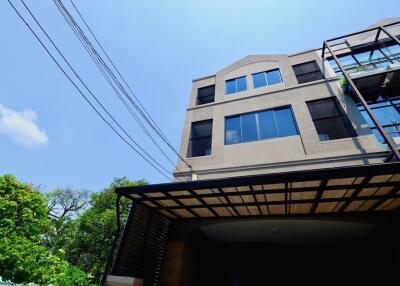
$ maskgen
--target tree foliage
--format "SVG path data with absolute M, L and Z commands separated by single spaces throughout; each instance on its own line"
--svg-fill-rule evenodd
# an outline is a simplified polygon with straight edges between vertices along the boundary
M 0 177 L 0 236 L 3 237 L 3 236 L 13 234 L 25 237 L 35 241 L 39 239 L 44 230 L 48 226 L 49 222 L 47 214 L 46 201 L 44 197 L 36 190 L 29 185 L 20 183 L 13 175 L 5 175 Z
M 109 187 L 105 189 L 101 192 L 92 194 L 90 206 L 87 210 L 79 215 L 75 220 L 66 222 L 67 226 L 63 235 L 57 239 L 63 239 L 62 245 L 68 249 L 66 252 L 66 259 L 74 265 L 79 265 L 80 268 L 90 273 L 97 279 L 99 279 L 104 269 L 108 254 L 116 229 L 116 199 L 115 188 L 120 187 L 146 184 L 146 181 L 131 181 L 125 178 L 115 178 Z M 121 220 L 123 224 L 126 221 L 131 201 L 123 197 L 120 202 L 121 210 Z M 71 236 L 74 239 L 70 240 Z
M 21 183 L 13 175 L 5 175 L 0 177 L 0 275 L 7 279 L 20 283 L 33 282 L 42 285 L 90 285 L 90 276 L 78 268 L 71 265 L 53 253 L 49 249 L 42 245 L 42 241 L 51 222 L 48 216 L 47 201 L 40 193 L 29 185 Z
M 146 181 L 130 181 L 126 178 L 115 178 L 109 187 L 98 193 L 91 194 L 86 191 L 78 191 L 71 188 L 57 189 L 44 195 L 31 186 L 20 182 L 13 175 L 2 175 L 0 181 L 0 276 L 18 283 L 26 283 L 33 282 L 40 285 L 47 285 L 84 286 L 97 284 L 104 269 L 108 254 L 116 228 L 116 199 L 115 188 L 120 187 L 146 184 Z M 122 223 L 125 223 L 130 206 L 130 200 L 122 198 L 120 203 Z

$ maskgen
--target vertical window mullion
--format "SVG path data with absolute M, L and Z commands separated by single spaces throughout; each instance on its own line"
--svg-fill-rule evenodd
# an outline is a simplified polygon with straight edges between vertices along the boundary
M 272 111 L 274 120 L 274 125 L 277 131 L 277 137 L 280 137 L 279 131 L 276 120 L 275 114 L 275 110 Z
M 260 138 L 260 134 L 259 119 L 259 112 L 257 112 L 256 114 L 255 112 L 256 124 L 257 134 L 257 138 L 258 140 L 262 139 Z
M 239 91 L 238 90 L 237 83 L 238 83 L 238 79 L 236 77 L 235 82 L 235 92 Z
M 242 137 L 243 137 L 242 133 L 243 135 L 243 129 L 242 131 L 243 127 L 242 120 L 242 116 L 241 115 L 239 116 L 240 120 L 240 143 L 244 142 L 243 141 Z
M 265 82 L 266 80 L 266 86 L 269 86 L 267 75 L 267 72 L 264 72 Z

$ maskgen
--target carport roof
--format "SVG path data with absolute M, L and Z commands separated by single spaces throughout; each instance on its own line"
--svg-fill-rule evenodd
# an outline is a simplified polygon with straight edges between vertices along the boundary
M 400 162 L 324 169 L 298 171 L 280 173 L 195 181 L 170 183 L 118 188 L 116 192 L 137 202 L 143 203 L 173 219 L 212 218 L 258 217 L 279 217 L 305 215 L 320 215 L 344 213 L 368 213 L 388 211 L 396 211 L 400 206 Z

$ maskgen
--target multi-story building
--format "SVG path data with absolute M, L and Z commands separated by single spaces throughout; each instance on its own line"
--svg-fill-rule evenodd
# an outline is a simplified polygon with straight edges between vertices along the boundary
M 206 179 L 299 170 L 378 163 L 386 161 L 388 147 L 384 145 L 383 139 L 357 99 L 353 96 L 348 96 L 336 76 L 341 73 L 326 48 L 325 61 L 321 56 L 321 49 L 314 49 L 290 55 L 260 55 L 248 56 L 212 75 L 193 80 L 192 92 L 183 130 L 180 153 L 192 167 L 191 170 L 183 160 L 178 161 L 175 175 L 177 179 L 191 179 L 192 174 L 196 174 L 198 179 Z M 395 132 L 400 124 L 396 96 L 400 96 L 398 85 L 398 74 L 389 72 L 400 68 L 400 46 L 383 33 L 379 36 L 386 38 L 386 42 L 374 43 L 375 31 L 343 38 L 341 42 L 330 43 L 341 63 L 355 80 L 357 86 L 371 106 L 375 115 L 384 126 L 386 131 Z M 399 143 L 400 134 L 392 133 L 392 137 Z M 387 19 L 374 25 L 378 26 L 387 24 Z M 391 33 L 399 33 L 399 27 L 393 28 Z
M 133 203 L 112 268 L 107 284 L 126 285 L 121 281 L 150 285 L 261 285 L 273 278 L 295 281 L 321 273 L 342 283 L 345 275 L 351 276 L 361 270 L 369 277 L 392 278 L 400 259 L 398 242 L 400 195 L 400 112 L 400 18 L 383 20 L 364 30 L 324 41 L 321 48 L 288 55 L 260 55 L 248 56 L 212 75 L 194 79 L 182 135 L 179 159 L 174 174 L 177 182 L 173 183 L 118 189 L 117 194 L 132 199 Z

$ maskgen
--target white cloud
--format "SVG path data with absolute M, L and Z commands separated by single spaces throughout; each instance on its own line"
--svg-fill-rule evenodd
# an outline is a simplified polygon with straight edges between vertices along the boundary
M 37 125 L 38 118 L 36 112 L 30 109 L 26 109 L 20 112 L 6 107 L 0 104 L 0 134 L 10 137 L 16 143 L 26 147 L 31 148 L 39 146 L 48 143 L 48 138 L 46 132 Z

